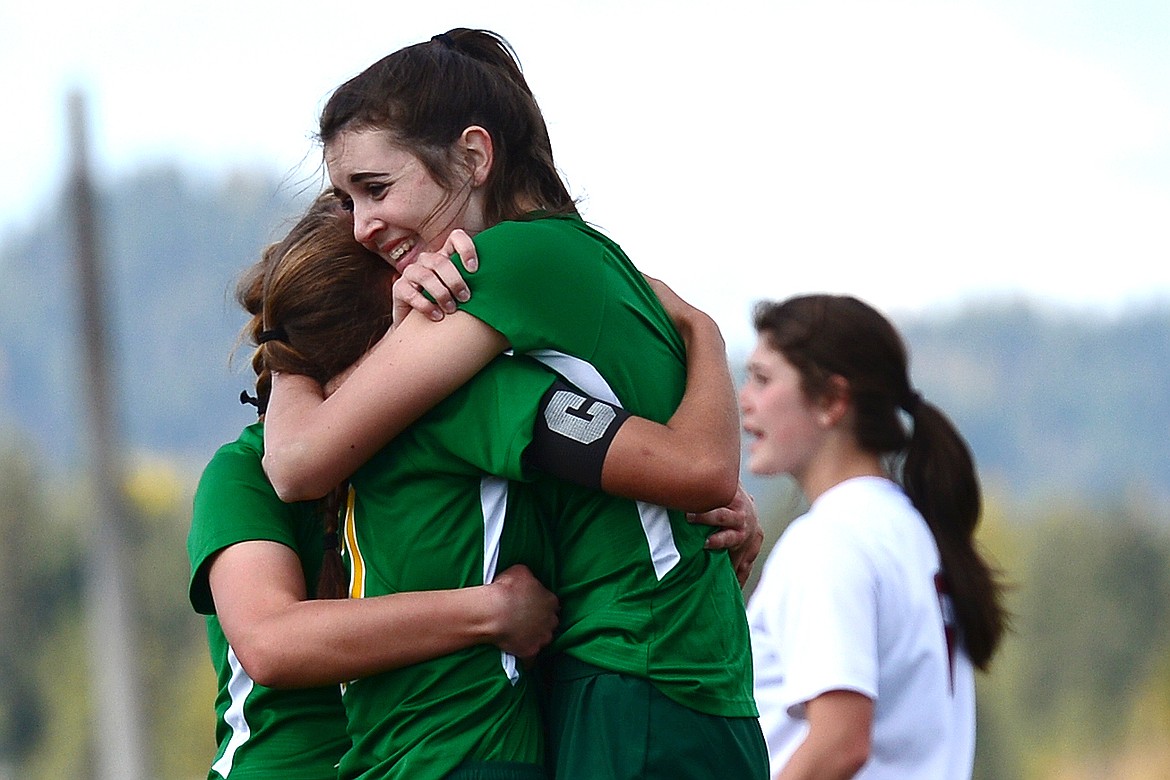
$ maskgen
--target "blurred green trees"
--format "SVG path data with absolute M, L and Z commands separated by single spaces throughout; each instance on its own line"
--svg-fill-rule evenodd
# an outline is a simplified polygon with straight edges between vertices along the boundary
M 87 515 L 86 487 L 73 482 L 57 485 L 36 474 L 26 457 L 13 449 L 0 453 L 0 533 L 6 541 L 0 548 L 0 577 L 6 584 L 7 597 L 0 602 L 0 769 L 0 777 L 53 778 L 90 776 L 89 723 L 102 713 L 91 697 L 84 616 L 81 612 L 81 574 L 85 563 L 79 542 Z M 196 617 L 184 600 L 188 569 L 184 544 L 189 515 L 191 480 L 158 461 L 135 464 L 125 487 L 136 514 L 132 553 L 140 667 L 136 672 L 145 694 L 142 702 L 152 754 L 146 759 L 156 778 L 204 777 L 214 751 L 213 716 L 215 685 L 206 651 L 202 619 Z

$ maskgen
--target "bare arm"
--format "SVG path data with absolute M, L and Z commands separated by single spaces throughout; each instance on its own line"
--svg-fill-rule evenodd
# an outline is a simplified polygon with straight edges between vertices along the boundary
M 444 591 L 410 592 L 363 599 L 307 600 L 303 572 L 295 552 L 280 542 L 249 541 L 232 545 L 219 553 L 210 565 L 209 581 L 221 626 L 242 665 L 256 683 L 271 687 L 305 687 L 337 683 L 439 657 L 477 644 L 493 644 L 522 658 L 530 658 L 551 639 L 556 625 L 556 598 L 536 581 L 524 566 L 515 566 L 500 574 L 492 584 Z
M 871 742 L 873 703 L 871 699 L 855 691 L 833 690 L 818 696 L 806 704 L 809 727 L 808 735 L 776 777 L 776 780 L 842 780 L 853 777 L 868 760 Z
M 687 384 L 681 403 L 665 426 L 637 417 L 629 419 L 616 434 L 605 459 L 602 475 L 602 488 L 609 493 L 699 513 L 730 504 L 738 484 L 740 447 L 738 408 L 726 357 L 725 344 L 717 325 L 709 316 L 679 299 L 664 283 L 648 279 L 686 342 Z
M 357 469 L 366 460 L 429 409 L 458 388 L 508 346 L 505 337 L 484 322 L 460 311 L 436 322 L 417 314 L 408 316 L 376 344 L 342 385 L 326 399 L 320 386 L 309 377 L 274 373 L 271 395 L 266 415 L 264 469 L 279 496 L 286 501 L 318 498 Z

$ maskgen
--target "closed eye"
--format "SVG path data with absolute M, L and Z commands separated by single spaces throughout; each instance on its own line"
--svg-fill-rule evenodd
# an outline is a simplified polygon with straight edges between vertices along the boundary
M 332 189 L 333 196 L 335 197 L 343 210 L 352 213 L 354 209 L 354 204 L 352 198 L 337 188 Z

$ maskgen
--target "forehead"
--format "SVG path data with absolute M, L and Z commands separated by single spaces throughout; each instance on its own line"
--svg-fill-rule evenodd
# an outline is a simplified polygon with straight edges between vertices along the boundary
M 421 165 L 418 158 L 395 142 L 390 134 L 384 130 L 371 128 L 348 130 L 342 132 L 324 147 L 324 156 L 329 175 L 335 186 L 340 186 L 363 174 L 395 174 L 408 167 Z
M 760 335 L 757 339 L 754 347 L 748 359 L 749 366 L 773 367 L 777 367 L 787 362 L 781 353 L 771 346 L 768 340 Z

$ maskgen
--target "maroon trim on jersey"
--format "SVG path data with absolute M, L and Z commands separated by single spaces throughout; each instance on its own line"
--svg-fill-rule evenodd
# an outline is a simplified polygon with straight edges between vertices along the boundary
M 948 658 L 950 691 L 952 696 L 954 695 L 955 663 L 955 655 L 957 647 L 957 636 L 958 626 L 953 601 L 950 595 L 949 588 L 942 573 L 938 572 L 934 576 L 934 583 L 939 602 L 940 611 L 943 619 L 944 632 Z

